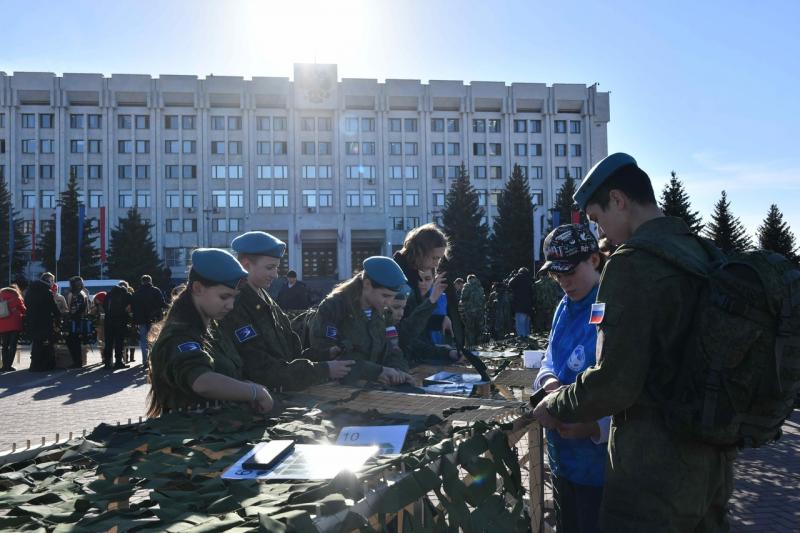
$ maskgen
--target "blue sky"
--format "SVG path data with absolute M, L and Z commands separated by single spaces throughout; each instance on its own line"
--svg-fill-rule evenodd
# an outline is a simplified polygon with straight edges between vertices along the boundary
M 0 0 L 4 22 L 0 38 L 0 71 L 25 71 L 171 74 L 292 76 L 292 62 L 337 62 L 340 77 L 482 80 L 513 82 L 600 83 L 600 90 L 612 92 L 608 152 L 629 151 L 652 177 L 659 192 L 673 168 L 684 181 L 695 208 L 707 218 L 722 189 L 727 190 L 734 211 L 752 234 L 772 203 L 777 203 L 800 238 L 800 151 L 797 147 L 800 114 L 797 93 L 800 83 L 799 1 L 556 1 L 297 1 L 262 2 L 220 1 L 15 2 Z

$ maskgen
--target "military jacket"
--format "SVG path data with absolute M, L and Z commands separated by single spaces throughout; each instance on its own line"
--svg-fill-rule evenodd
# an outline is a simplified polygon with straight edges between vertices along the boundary
M 240 291 L 233 309 L 220 323 L 223 333 L 234 346 L 242 360 L 244 378 L 274 389 L 298 390 L 327 380 L 330 374 L 326 363 L 297 358 L 302 352 L 300 340 L 291 328 L 290 322 L 287 316 L 264 289 L 256 290 L 246 283 Z

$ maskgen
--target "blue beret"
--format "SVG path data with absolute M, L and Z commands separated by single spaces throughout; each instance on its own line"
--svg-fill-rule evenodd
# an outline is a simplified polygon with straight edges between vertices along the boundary
M 408 284 L 404 284 L 400 286 L 400 287 L 394 299 L 401 300 L 407 300 L 411 293 L 411 288 Z
M 284 254 L 286 247 L 284 242 L 268 233 L 260 231 L 249 231 L 233 239 L 231 245 L 232 249 L 239 253 L 258 255 L 263 255 L 277 258 L 281 258 Z
M 235 289 L 243 278 L 246 278 L 248 274 L 236 258 L 228 252 L 224 250 L 213 248 L 200 248 L 193 251 L 191 257 L 193 270 L 202 277 L 208 280 L 222 284 Z
M 363 268 L 368 278 L 384 287 L 394 291 L 400 291 L 403 285 L 407 285 L 408 281 L 399 265 L 392 258 L 381 256 L 373 256 L 363 260 Z
M 587 205 L 598 188 L 609 178 L 622 168 L 631 165 L 637 166 L 636 160 L 630 155 L 623 153 L 615 153 L 606 157 L 596 164 L 585 176 L 577 190 L 573 196 L 574 201 L 582 211 L 585 211 Z

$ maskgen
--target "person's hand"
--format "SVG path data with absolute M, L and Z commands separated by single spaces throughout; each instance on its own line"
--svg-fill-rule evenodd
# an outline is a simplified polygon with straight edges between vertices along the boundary
M 329 350 L 329 355 L 330 359 L 334 359 L 339 356 L 342 352 L 343 351 L 341 347 L 337 346 L 332 346 Z
M 436 275 L 433 281 L 431 288 L 430 295 L 429 299 L 431 303 L 437 303 L 439 297 L 443 294 L 447 287 L 446 272 L 441 272 Z
M 327 363 L 329 371 L 329 377 L 334 380 L 338 380 L 346 376 L 351 370 L 351 366 L 356 362 L 353 360 L 343 360 L 341 361 L 338 360 L 334 361 L 328 361 Z
M 381 373 L 378 377 L 379 382 L 387 385 L 395 383 L 396 380 L 399 379 L 398 373 L 399 371 L 389 367 L 384 367 Z
M 586 423 L 560 423 L 557 428 L 558 433 L 562 438 L 569 439 L 581 439 L 590 438 L 598 439 L 600 436 L 600 428 L 597 422 L 590 422 Z
M 454 363 L 462 364 L 466 363 L 465 357 L 455 349 L 451 349 L 448 353 L 449 359 Z
M 554 377 L 548 377 L 542 387 L 548 394 L 559 388 L 561 385 L 560 381 Z
M 443 320 L 442 327 L 442 334 L 445 335 L 449 332 L 451 336 L 453 335 L 453 331 L 452 322 L 449 316 L 445 316 Z
M 416 379 L 410 374 L 399 370 L 395 370 L 397 376 L 397 380 L 393 383 L 398 385 L 400 384 L 407 383 L 411 385 L 416 385 Z
M 547 408 L 547 403 L 552 394 L 549 394 L 534 408 L 533 417 L 544 427 L 548 429 L 555 429 L 560 425 L 560 421 L 549 412 Z
M 258 414 L 264 414 L 272 410 L 274 403 L 269 391 L 263 386 L 256 384 L 256 395 L 255 400 L 251 402 L 251 406 Z

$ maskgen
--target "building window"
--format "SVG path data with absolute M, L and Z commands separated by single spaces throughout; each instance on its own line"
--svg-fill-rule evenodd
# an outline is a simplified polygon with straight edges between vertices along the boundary
M 359 149 L 359 143 L 357 142 L 346 142 L 345 145 L 345 153 L 348 155 L 358 155 L 360 150 Z
M 487 177 L 487 167 L 485 166 L 474 166 L 473 169 L 473 177 L 476 179 L 486 179 Z
M 485 133 L 486 131 L 486 120 L 484 119 L 473 119 L 473 132 L 478 133 Z
M 331 207 L 332 203 L 333 195 L 332 190 L 319 190 L 319 207 Z
M 375 166 L 354 165 L 346 166 L 346 177 L 350 179 L 365 178 L 370 179 L 374 179 L 375 175 Z
M 102 198 L 103 194 L 102 191 L 96 190 L 90 190 L 89 192 L 88 207 L 93 208 L 97 208 L 101 207 L 102 203 Z
M 403 205 L 403 190 L 389 190 L 389 205 L 393 207 L 399 207 Z
M 330 165 L 320 165 L 318 168 L 318 178 L 323 179 L 329 179 L 333 177 L 333 167 Z
M 478 205 L 484 208 L 487 204 L 487 191 L 482 189 L 478 189 L 477 188 L 476 193 L 478 197 Z
M 408 165 L 404 167 L 404 177 L 408 179 L 418 179 L 419 175 L 419 167 L 415 165 Z
M 390 142 L 389 145 L 389 155 L 397 156 L 402 154 L 402 143 L 398 142 Z
M 359 207 L 360 203 L 360 194 L 358 191 L 354 191 L 350 190 L 351 191 L 346 191 L 346 207 Z
M 489 192 L 489 202 L 491 206 L 497 206 L 498 204 L 503 191 L 498 189 L 494 189 Z
M 211 144 L 211 153 L 214 154 L 224 154 L 225 152 L 225 145 L 224 141 L 212 141 Z
M 555 156 L 560 157 L 566 156 L 567 155 L 567 151 L 566 144 L 555 144 L 554 149 L 555 147 Z
M 138 190 L 136 194 L 137 199 L 136 202 L 136 206 L 139 208 L 147 208 L 151 207 L 151 201 L 150 203 L 151 196 L 149 191 Z
M 492 156 L 501 156 L 502 154 L 502 144 L 500 143 L 489 143 L 488 146 L 489 155 Z
M 212 199 L 212 207 L 217 208 L 222 208 L 227 207 L 227 192 L 224 190 L 213 190 L 211 195 Z
M 527 156 L 527 144 L 514 143 L 514 155 L 517 156 Z
M 184 140 L 182 143 L 182 150 L 184 154 L 194 154 L 196 151 L 196 141 L 192 140 Z
M 164 115 L 164 128 L 172 130 L 174 129 L 178 129 L 179 119 L 178 115 Z
M 312 208 L 316 207 L 316 200 L 317 198 L 315 190 L 302 190 L 302 206 L 308 208 Z
M 244 207 L 244 190 L 229 190 L 229 207 L 234 208 L 239 208 Z
M 194 192 L 190 192 L 184 191 L 183 196 L 183 208 L 195 208 L 197 205 L 197 194 Z
M 21 116 L 21 127 L 27 129 L 34 129 L 36 126 L 36 121 L 35 114 L 29 113 L 23 113 Z
M 583 177 L 583 171 L 581 166 L 575 166 L 571 167 L 571 176 L 575 179 L 581 180 Z
M 570 155 L 573 157 L 581 157 L 582 153 L 582 148 L 580 144 L 571 144 L 570 147 Z
M 225 118 L 222 116 L 211 116 L 210 121 L 211 119 L 211 130 L 225 130 Z
M 527 121 L 525 120 L 514 120 L 514 132 L 517 133 L 526 133 L 527 131 Z
M 266 116 L 257 116 L 256 119 L 256 127 L 258 131 L 270 131 L 270 117 Z
M 277 209 L 277 207 L 288 207 L 288 190 L 275 190 L 273 193 L 274 201 L 274 205 Z
M 165 179 L 177 179 L 179 176 L 179 165 L 165 165 Z
M 150 152 L 150 141 L 144 140 L 136 140 L 136 154 L 145 154 Z
M 89 179 L 102 179 L 103 175 L 102 170 L 102 165 L 89 165 L 88 168 Z
M 486 154 L 486 144 L 484 143 L 473 143 L 473 155 L 476 156 L 485 156 Z
M 528 178 L 528 167 L 526 166 L 518 166 L 521 176 L 526 179 Z
M 51 139 L 40 139 L 40 153 L 45 154 L 52 154 L 54 150 L 54 141 Z
M 288 176 L 288 165 L 274 165 L 272 168 L 272 177 L 276 179 L 286 179 Z
M 420 224 L 420 218 L 418 217 L 407 217 L 406 222 L 406 229 L 412 229 L 418 227 Z
M 257 179 L 272 179 L 272 166 L 266 165 L 258 165 L 256 168 L 257 172 L 256 175 Z
M 554 132 L 557 133 L 567 133 L 566 120 L 555 120 L 554 123 Z
M 329 117 L 317 117 L 317 127 L 319 131 L 332 131 L 332 119 Z
M 332 143 L 330 142 L 319 142 L 318 145 L 318 151 L 319 155 L 331 155 L 332 153 Z
M 532 189 L 531 191 L 532 201 L 534 205 L 538 205 L 539 206 L 543 205 L 544 194 L 542 189 Z
M 39 177 L 44 180 L 49 180 L 53 179 L 53 165 L 39 165 Z
M 364 191 L 362 195 L 362 203 L 364 207 L 375 207 L 377 199 L 376 192 L 374 191 Z
M 450 132 L 459 132 L 460 130 L 460 119 L 454 118 L 448 118 L 447 121 L 447 131 Z
M 272 124 L 274 131 L 285 131 L 287 128 L 287 121 L 286 117 L 272 117 Z
M 418 143 L 414 142 L 408 142 L 404 144 L 404 150 L 406 155 L 418 155 Z
M 375 118 L 361 118 L 361 132 L 375 132 Z
M 529 121 L 529 129 L 531 133 L 541 133 L 542 129 L 542 121 L 538 119 L 534 119 Z
M 301 174 L 302 178 L 311 179 L 316 179 L 316 166 L 312 165 L 304 165 L 301 169 Z
M 22 165 L 21 169 L 22 179 L 31 179 L 35 178 L 35 165 Z
M 90 139 L 88 142 L 88 152 L 97 154 L 101 153 L 101 140 L 96 140 Z
M 418 119 L 414 118 L 405 118 L 404 121 L 404 128 L 406 132 L 418 132 Z
M 577 120 L 571 120 L 570 123 L 570 133 L 575 134 L 580 134 L 581 132 L 581 122 Z
M 36 193 L 33 191 L 23 191 L 22 196 L 22 207 L 25 208 L 32 209 L 36 207 Z
M 165 192 L 165 206 L 168 208 L 180 208 L 180 192 L 175 190 L 169 190 Z
M 460 148 L 461 144 L 459 143 L 448 143 L 447 150 L 448 155 L 453 156 L 459 156 L 460 154 Z
M 228 128 L 230 130 L 242 130 L 242 118 L 237 116 L 230 116 L 227 118 Z
M 118 115 L 118 129 L 132 129 L 132 117 L 129 115 Z
M 36 139 L 25 139 L 21 141 L 21 149 L 22 153 L 28 154 L 32 154 L 36 153 Z
M 241 155 L 242 151 L 242 142 L 240 141 L 229 141 L 228 146 L 228 148 L 229 154 L 234 155 Z
M 398 165 L 393 165 L 389 167 L 389 175 L 390 179 L 401 179 L 402 177 L 402 166 Z
M 563 166 L 559 166 L 557 167 L 556 168 L 556 178 L 561 179 L 566 179 L 568 174 L 568 172 L 567 167 Z
M 269 190 L 256 190 L 257 208 L 267 208 L 272 207 L 272 192 Z
M 183 165 L 182 170 L 182 175 L 184 179 L 196 179 L 197 175 L 197 165 Z
M 432 118 L 431 121 L 431 131 L 434 132 L 443 132 L 444 130 L 444 119 L 442 118 Z
M 445 177 L 445 167 L 440 165 L 435 165 L 437 166 L 432 166 L 432 177 L 438 179 L 444 179 Z
M 132 149 L 133 145 L 131 140 L 119 140 L 118 143 L 118 153 L 123 154 L 127 154 L 132 153 Z M 78 142 L 82 143 L 84 141 L 71 141 L 71 152 L 76 153 L 72 147 L 74 143 L 78 143 Z
M 244 177 L 243 168 L 245 168 L 241 165 L 229 165 L 227 168 L 227 175 L 229 179 L 240 179 Z
M 433 200 L 433 207 L 443 207 L 445 204 L 445 198 L 446 196 L 444 190 L 434 190 L 432 194 Z
M 301 151 L 302 155 L 315 155 L 316 143 L 312 141 L 303 141 L 301 145 Z
M 146 115 L 136 115 L 136 129 L 150 129 L 150 117 Z
M 47 113 L 39 114 L 39 127 L 42 129 L 53 129 L 54 115 Z
M 404 226 L 404 221 L 403 217 L 392 217 L 392 226 L 394 230 L 399 230 L 401 231 L 405 229 Z
M 150 165 L 135 165 L 135 175 L 137 179 L 150 179 Z
M 530 147 L 530 155 L 533 156 L 542 156 L 542 144 L 538 143 L 536 144 L 531 144 Z
M 354 117 L 345 117 L 345 131 L 349 133 L 354 133 L 358 131 L 358 118 Z
M 227 167 L 224 165 L 211 165 L 211 175 L 212 179 L 225 179 L 227 176 Z
M 501 119 L 488 119 L 488 131 L 491 133 L 501 133 L 502 129 L 501 125 L 502 123 Z
M 166 231 L 170 233 L 181 233 L 180 219 L 166 219 Z M 168 253 L 170 250 L 180 250 L 173 248 L 164 249 L 167 256 L 171 255 Z M 179 265 L 172 264 L 167 258 L 167 266 L 177 266 Z
M 86 144 L 84 140 L 70 140 L 70 153 L 84 153 Z M 130 149 L 130 141 L 119 141 L 120 145 L 120 153 L 130 153 L 128 152 L 123 152 L 122 150 L 123 144 L 126 149 Z
M 501 166 L 493 166 L 489 167 L 489 175 L 490 179 L 502 179 L 503 175 L 503 167 Z
M 362 144 L 362 153 L 365 155 L 375 155 L 375 143 L 373 142 L 365 142 L 363 143 Z
M 269 155 L 271 152 L 271 143 L 267 141 L 259 141 L 256 143 L 257 153 L 259 155 Z
M 175 140 L 165 140 L 165 153 L 170 154 L 177 154 L 179 150 L 179 141 Z
M 415 190 L 406 190 L 405 197 L 405 203 L 407 206 L 414 207 L 419 206 L 419 191 Z
M 118 165 L 118 179 L 132 179 L 132 165 Z
M 181 118 L 182 125 L 182 129 L 187 130 L 195 130 L 195 115 L 183 115 Z
M 133 208 L 133 196 L 131 191 L 120 191 L 118 195 L 118 207 L 123 208 Z
M 84 129 L 85 119 L 83 114 L 70 114 L 70 129 Z
M 302 117 L 301 120 L 301 131 L 315 131 L 315 119 L 312 117 Z
M 451 165 L 452 166 L 448 166 L 448 178 L 451 179 L 457 179 L 459 176 L 460 168 L 459 166 Z
M 69 172 L 69 177 L 76 179 L 83 179 L 85 174 L 85 167 L 82 165 L 70 165 Z
M 389 121 L 389 131 L 392 132 L 401 132 L 402 127 L 402 123 L 401 119 L 397 118 L 390 118 Z
M 273 142 L 273 155 L 286 155 L 288 151 L 288 143 L 285 141 Z

